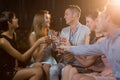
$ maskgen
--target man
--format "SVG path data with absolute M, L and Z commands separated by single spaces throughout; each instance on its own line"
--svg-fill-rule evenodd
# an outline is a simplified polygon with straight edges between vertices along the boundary
M 62 29 L 60 37 L 65 39 L 68 41 L 65 43 L 76 46 L 84 44 L 88 44 L 89 42 L 89 34 L 90 32 L 88 27 L 84 25 L 82 25 L 79 21 L 80 16 L 81 14 L 81 10 L 78 6 L 74 5 L 70 5 L 65 11 L 65 15 L 64 17 L 66 21 L 66 24 L 69 25 L 69 26 L 63 29 Z M 61 72 L 65 65 L 68 64 L 76 63 L 76 62 L 80 65 L 74 57 L 73 55 L 65 53 L 65 54 L 61 56 L 63 56 L 61 60 L 61 62 L 56 65 L 52 65 L 50 69 L 50 79 L 53 80 L 59 80 L 59 75 L 58 77 L 59 73 L 61 76 Z
M 99 28 L 103 29 L 101 30 L 108 33 L 105 39 L 99 43 L 97 44 L 92 45 L 76 46 L 71 46 L 73 47 L 67 46 L 60 46 L 59 48 L 72 53 L 72 54 L 79 55 L 102 55 L 102 54 L 106 55 L 107 58 L 109 62 L 112 69 L 114 75 L 116 79 L 116 80 L 120 80 L 120 48 L 119 50 L 120 46 L 119 43 L 120 45 L 120 18 L 119 13 L 120 15 L 120 8 L 119 10 L 120 5 L 116 4 L 115 4 L 112 2 L 110 2 L 107 6 L 105 11 L 100 14 L 98 18 L 100 21 L 102 26 Z

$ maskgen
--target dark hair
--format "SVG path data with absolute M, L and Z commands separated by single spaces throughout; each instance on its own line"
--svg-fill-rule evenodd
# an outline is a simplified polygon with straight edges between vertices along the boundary
M 94 21 L 98 16 L 98 11 L 97 10 L 93 10 L 95 11 L 88 12 L 86 16 L 87 17 L 89 17 L 93 19 Z
M 1 13 L 0 16 L 0 32 L 7 31 L 8 29 L 8 21 L 11 22 L 12 22 L 13 16 L 14 18 L 15 13 L 7 11 L 5 11 Z

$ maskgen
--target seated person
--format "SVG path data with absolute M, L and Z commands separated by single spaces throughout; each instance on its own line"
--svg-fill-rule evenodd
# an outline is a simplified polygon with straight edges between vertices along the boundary
M 85 56 L 86 58 L 85 59 L 81 59 L 81 57 L 76 57 L 76 58 L 79 62 L 80 63 L 85 66 L 82 67 L 81 69 L 80 65 L 76 66 L 72 65 L 69 65 L 64 68 L 62 75 L 62 80 L 66 80 L 66 79 L 70 80 L 73 78 L 71 77 L 75 75 L 74 74 L 78 73 L 76 72 L 83 73 L 88 73 L 97 72 L 95 71 L 100 72 L 101 72 L 104 67 L 103 62 L 101 60 L 101 56 Z M 95 42 L 94 43 L 97 41 L 98 43 L 100 39 L 101 40 L 103 36 L 103 32 L 102 34 L 100 30 L 96 30 L 96 26 L 99 26 L 97 25 L 96 25 L 96 21 L 97 17 L 96 14 L 89 14 L 86 18 L 86 23 L 88 27 L 89 25 L 90 29 L 91 30 L 95 32 L 95 36 L 97 37 L 93 37 L 95 38 L 91 40 L 91 43 Z M 102 67 L 102 69 L 98 69 L 97 67 L 97 70 L 92 69 L 93 66 L 100 67 Z
M 111 68 L 109 67 L 108 62 L 106 61 L 104 56 L 102 56 L 102 59 L 105 65 L 105 67 L 101 73 L 92 73 L 92 74 L 79 74 L 76 69 L 74 68 L 74 74 L 72 74 L 72 77 L 69 78 L 70 80 L 115 80 L 115 79 L 112 73 Z M 96 31 L 98 31 L 103 33 L 103 31 L 101 27 L 102 25 L 101 25 L 101 15 L 99 16 L 97 20 L 97 26 L 96 26 Z M 106 38 L 105 37 L 100 39 L 98 42 L 104 41 Z M 91 69 L 94 69 L 95 67 L 91 68 Z M 61 47 L 60 48 L 58 47 L 59 49 L 62 49 Z M 85 50 L 83 52 L 86 52 L 87 53 Z M 64 51 L 67 51 L 68 49 Z M 91 49 L 90 51 L 92 51 Z M 95 54 L 97 54 L 96 52 Z M 105 39 L 103 40 L 103 39 Z M 95 52 L 93 51 L 93 52 Z M 105 34 L 104 34 L 105 35 Z M 65 48 L 65 47 L 64 47 Z M 89 51 L 89 50 L 88 50 Z M 97 51 L 96 51 L 97 52 Z M 88 53 L 89 53 L 89 52 Z M 83 53 L 84 54 L 84 53 Z M 94 53 L 93 54 L 94 54 Z M 118 80 L 119 80 L 119 79 Z
M 69 26 L 62 29 L 60 36 L 61 40 L 60 38 L 60 44 L 65 43 L 71 45 L 77 46 L 79 45 L 88 44 L 89 42 L 89 34 L 90 32 L 88 27 L 84 25 L 82 25 L 79 21 L 80 16 L 81 12 L 81 11 L 79 7 L 75 5 L 70 5 L 65 11 L 65 15 L 64 17 L 66 21 L 66 24 L 70 25 Z M 62 54 L 62 57 L 58 64 L 52 65 L 50 68 L 50 80 L 59 80 L 59 75 L 61 75 L 61 72 L 64 67 L 69 64 L 71 64 L 78 63 L 76 64 L 80 65 L 79 61 L 71 54 L 67 53 L 63 53 L 65 54 Z M 86 57 L 81 57 L 84 58 Z M 83 66 L 82 64 L 81 66 Z
M 36 48 L 42 43 L 43 44 L 47 42 L 45 41 L 49 38 L 47 37 L 42 37 L 36 41 L 30 49 L 28 50 L 23 54 L 20 53 L 16 48 L 15 40 L 16 36 L 15 31 L 19 26 L 18 23 L 18 19 L 16 17 L 15 13 L 11 12 L 9 12 L 5 11 L 7 12 L 2 12 L 0 15 L 0 32 L 1 30 L 0 39 L 0 80 L 40 80 L 40 79 L 42 76 L 42 72 L 41 65 L 39 63 L 35 63 L 36 66 L 31 68 L 24 68 L 17 71 L 16 69 L 15 71 L 15 60 L 17 59 L 19 61 L 24 62 L 31 57 Z
M 50 21 L 51 15 L 50 17 L 49 11 L 45 10 L 41 10 L 41 11 L 35 14 L 33 21 L 33 27 L 32 27 L 33 29 L 29 37 L 30 44 L 31 46 L 40 38 L 45 36 L 49 36 L 50 37 L 54 31 L 49 29 L 50 25 Z M 46 79 L 49 80 L 49 69 L 51 65 L 56 64 L 57 64 L 56 60 L 54 58 L 51 53 L 52 53 L 51 51 L 52 49 L 50 44 L 39 44 L 41 45 L 37 48 L 35 50 L 33 54 L 34 62 L 40 62 L 42 64 L 43 70 L 45 74 L 44 78 L 48 78 Z

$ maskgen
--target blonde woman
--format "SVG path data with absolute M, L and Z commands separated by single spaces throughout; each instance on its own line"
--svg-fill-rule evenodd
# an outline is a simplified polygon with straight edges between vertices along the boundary
M 50 25 L 50 21 L 51 15 L 50 17 L 49 11 L 45 10 L 43 10 L 41 11 L 36 14 L 35 15 L 33 21 L 33 30 L 30 35 L 29 39 L 31 46 L 33 45 L 35 41 L 39 39 L 41 37 L 46 36 L 52 31 L 49 29 Z M 52 64 L 56 64 L 56 62 L 54 58 L 52 57 L 51 52 L 51 46 L 48 44 L 42 44 L 37 48 L 35 49 L 37 50 L 35 50 L 33 55 L 35 62 L 39 62 L 43 64 L 43 69 L 46 75 L 47 80 L 49 80 L 49 69 Z

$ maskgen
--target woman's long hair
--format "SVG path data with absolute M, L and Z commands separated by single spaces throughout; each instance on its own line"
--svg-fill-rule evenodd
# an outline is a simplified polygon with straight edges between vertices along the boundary
M 36 14 L 35 15 L 33 19 L 33 28 L 36 35 L 36 37 L 37 39 L 43 36 L 46 36 L 48 33 L 48 28 L 49 27 L 45 26 L 44 14 L 48 14 L 50 13 L 46 10 L 43 10 L 41 11 Z

